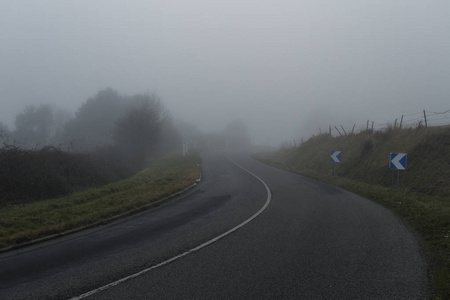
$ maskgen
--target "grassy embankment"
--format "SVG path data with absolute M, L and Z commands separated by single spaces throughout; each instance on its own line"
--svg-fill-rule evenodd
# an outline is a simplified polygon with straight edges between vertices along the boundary
M 407 226 L 420 235 L 421 242 L 431 268 L 431 274 L 437 299 L 450 299 L 450 127 L 430 128 L 419 127 L 415 129 L 389 129 L 385 132 L 363 132 L 358 134 L 336 137 L 325 135 L 315 136 L 297 147 L 260 155 L 257 158 L 271 165 L 320 180 L 359 194 L 388 208 L 403 220 Z M 406 171 L 401 171 L 399 188 L 391 188 L 392 172 L 389 168 L 389 155 L 391 153 L 408 153 Z M 331 150 L 342 150 L 342 162 L 336 165 L 336 176 L 332 176 L 332 164 L 329 156 Z
M 199 178 L 199 157 L 195 155 L 190 155 L 186 157 L 176 156 L 165 157 L 151 162 L 147 168 L 134 176 L 128 179 L 106 185 L 102 187 L 72 194 L 64 197 L 39 201 L 28 204 L 0 207 L 0 249 L 13 246 L 51 235 L 101 222 L 117 215 L 140 211 L 150 204 L 169 196 L 190 186 Z

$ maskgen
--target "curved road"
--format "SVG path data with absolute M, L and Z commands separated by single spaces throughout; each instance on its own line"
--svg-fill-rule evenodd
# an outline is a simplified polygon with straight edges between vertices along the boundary
M 270 167 L 238 154 L 229 155 L 237 165 L 220 153 L 203 153 L 203 182 L 189 194 L 155 209 L 100 227 L 41 244 L 0 255 L 0 299 L 97 299 L 427 299 L 430 293 L 427 275 L 427 266 L 420 255 L 417 240 L 388 210 L 361 197 L 316 181 Z M 243 226 L 211 244 L 204 244 L 247 221 L 258 212 L 258 216 Z M 263 182 L 271 189 L 270 197 Z

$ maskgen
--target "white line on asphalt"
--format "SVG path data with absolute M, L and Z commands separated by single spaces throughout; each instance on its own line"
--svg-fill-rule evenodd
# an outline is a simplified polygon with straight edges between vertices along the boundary
M 228 158 L 234 164 L 259 180 L 263 184 L 266 189 L 267 193 L 267 198 L 265 203 L 263 207 L 257 212 L 249 218 L 240 224 L 235 227 L 216 237 L 208 241 L 185 252 L 153 266 L 136 273 L 113 282 L 78 296 L 73 297 L 69 300 L 76 300 L 86 298 L 99 292 L 111 288 L 131 279 L 138 277 L 155 269 L 161 267 L 181 258 L 201 249 L 212 244 L 217 241 L 241 228 L 250 222 L 262 213 L 268 206 L 270 204 L 272 195 L 270 190 L 266 183 L 260 178 L 242 166 L 232 160 Z

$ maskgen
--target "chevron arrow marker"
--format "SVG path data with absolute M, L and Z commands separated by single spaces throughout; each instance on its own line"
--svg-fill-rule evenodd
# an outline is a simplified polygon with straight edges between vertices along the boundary
M 391 169 L 404 170 L 406 169 L 406 167 L 407 153 L 391 153 L 391 157 L 390 166 Z

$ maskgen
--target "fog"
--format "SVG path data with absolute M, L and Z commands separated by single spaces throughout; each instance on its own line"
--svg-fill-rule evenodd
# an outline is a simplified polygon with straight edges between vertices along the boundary
M 82 103 L 99 91 L 109 87 L 124 95 L 156 93 L 175 118 L 194 124 L 203 131 L 221 131 L 231 120 L 242 119 L 247 124 L 254 143 L 276 145 L 287 140 L 305 138 L 334 126 L 365 126 L 368 119 L 378 124 L 390 122 L 404 114 L 412 114 L 426 110 L 438 112 L 450 109 L 450 2 L 446 0 L 425 1 L 421 0 L 339 1 L 312 0 L 284 1 L 121 1 L 111 0 L 67 1 L 1 0 L 0 8 L 0 121 L 12 129 L 16 115 L 27 105 L 51 104 L 74 113 Z

